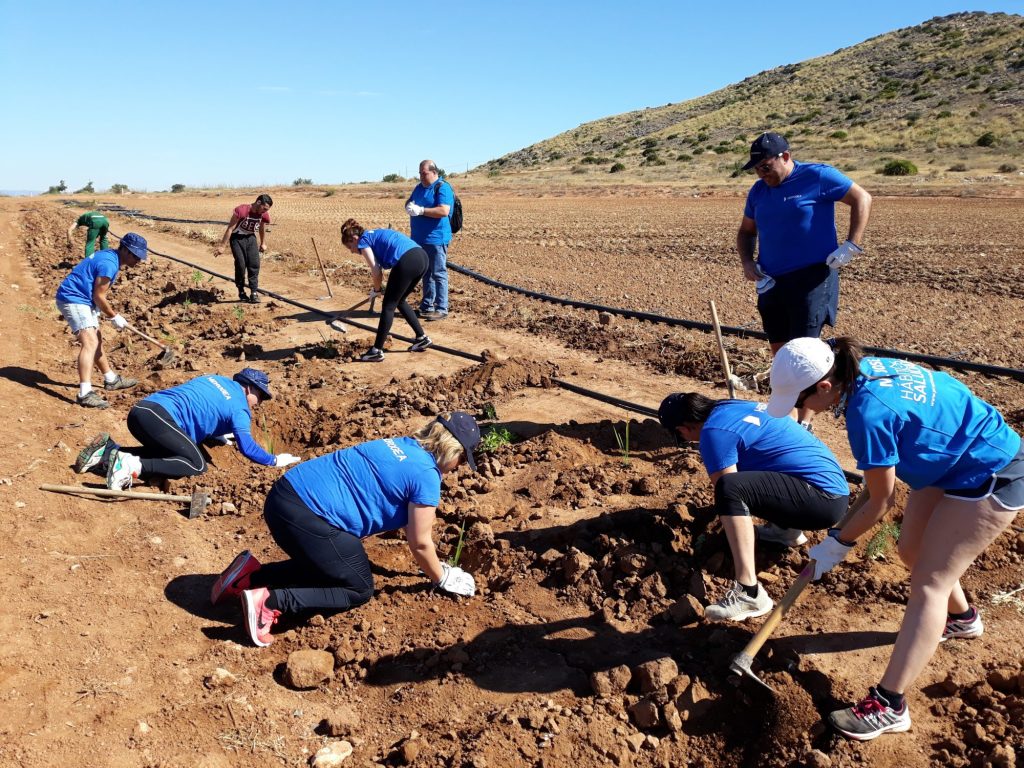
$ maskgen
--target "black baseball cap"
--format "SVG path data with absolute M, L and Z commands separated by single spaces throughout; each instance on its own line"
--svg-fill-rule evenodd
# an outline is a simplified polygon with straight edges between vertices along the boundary
M 749 170 L 762 161 L 779 155 L 789 150 L 789 144 L 783 136 L 773 132 L 767 132 L 760 135 L 751 145 L 749 161 L 743 166 L 742 170 Z
M 448 417 L 438 416 L 437 421 L 445 427 L 458 441 L 464 449 L 467 463 L 475 473 L 477 468 L 473 452 L 480 442 L 480 430 L 474 418 L 468 413 L 456 411 Z

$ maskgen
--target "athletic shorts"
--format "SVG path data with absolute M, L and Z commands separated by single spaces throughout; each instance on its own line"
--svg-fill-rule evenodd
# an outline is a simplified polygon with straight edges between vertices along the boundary
M 762 320 L 762 326 L 771 343 L 783 343 L 801 337 L 819 337 L 824 325 L 834 326 L 838 310 L 839 288 L 838 273 L 823 264 L 817 264 L 775 277 L 775 286 L 758 297 L 757 304 Z
M 1024 509 L 1024 445 L 1007 466 L 987 479 L 975 489 L 958 489 L 945 491 L 945 497 L 953 499 L 967 501 L 981 501 L 991 496 L 998 505 L 1010 511 Z
M 70 326 L 72 332 L 76 334 L 85 328 L 99 328 L 100 311 L 91 306 L 57 301 L 56 306 Z

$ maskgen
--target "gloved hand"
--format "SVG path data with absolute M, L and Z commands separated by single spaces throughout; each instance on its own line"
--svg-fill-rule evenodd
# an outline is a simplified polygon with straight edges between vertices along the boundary
M 233 445 L 235 439 L 233 433 L 226 433 L 226 434 L 215 436 L 212 439 L 217 442 L 224 445 Z
M 302 461 L 301 457 L 286 453 L 282 453 L 275 456 L 275 467 L 284 467 Z
M 127 327 L 128 323 L 125 318 L 119 314 L 115 314 L 110 320 L 113 325 L 119 330 L 121 330 Z
M 760 295 L 765 293 L 773 288 L 775 284 L 775 279 L 772 277 L 764 273 L 759 264 L 755 262 L 754 267 L 757 278 L 755 285 L 756 292 Z
M 833 269 L 837 269 L 850 263 L 855 256 L 863 253 L 863 249 L 854 244 L 849 240 L 845 240 L 837 249 L 830 253 L 826 260 L 826 264 Z
M 425 208 L 410 201 L 406 204 L 405 209 L 408 214 L 413 217 L 423 215 Z
M 476 590 L 475 582 L 472 576 L 459 567 L 451 566 L 446 563 L 442 563 L 442 568 L 443 574 L 437 585 L 440 588 L 450 593 L 461 596 L 470 597 L 474 595 Z
M 829 529 L 828 534 L 822 542 L 810 548 L 807 555 L 814 560 L 814 573 L 812 580 L 817 581 L 835 565 L 843 561 L 852 549 L 852 545 L 847 545 L 840 542 L 838 538 L 839 529 Z
M 371 287 L 369 291 L 368 296 L 371 300 L 378 296 L 382 296 L 384 291 L 384 286 L 382 285 L 379 291 Z

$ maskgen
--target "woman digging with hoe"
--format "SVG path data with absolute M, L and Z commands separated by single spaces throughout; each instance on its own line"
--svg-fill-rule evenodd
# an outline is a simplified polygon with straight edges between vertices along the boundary
M 434 585 L 454 595 L 471 596 L 476 592 L 472 575 L 438 560 L 431 535 L 440 496 L 442 475 L 465 463 L 476 472 L 473 451 L 481 440 L 478 425 L 468 413 L 456 412 L 447 418 L 439 417 L 410 436 L 371 441 L 304 462 L 289 471 L 273 485 L 264 505 L 264 518 L 275 541 L 291 559 L 263 565 L 248 551 L 241 552 L 213 584 L 210 600 L 215 604 L 226 598 L 241 597 L 245 629 L 256 646 L 267 646 L 272 642 L 271 629 L 283 612 L 293 614 L 316 610 L 343 611 L 367 602 L 374 592 L 373 578 L 362 538 L 404 527 L 409 549 L 418 566 Z
M 817 414 L 832 407 L 837 416 L 845 414 L 847 434 L 852 452 L 863 475 L 870 500 L 839 529 L 831 529 L 823 541 L 810 549 L 817 579 L 846 557 L 857 540 L 876 524 L 893 505 L 896 477 L 911 486 L 898 541 L 899 556 L 910 569 L 910 596 L 890 660 L 880 680 L 857 705 L 830 713 L 831 724 L 846 737 L 864 741 L 886 733 L 909 730 L 911 721 L 904 693 L 926 666 L 941 640 L 981 636 L 984 627 L 977 609 L 968 603 L 959 579 L 976 558 L 1006 529 L 1024 506 L 1024 458 L 1020 436 L 1007 425 L 998 411 L 951 376 L 900 360 L 864 356 L 859 342 L 847 336 L 828 343 L 814 338 L 798 338 L 783 345 L 772 363 L 769 414 L 783 418 L 802 406 Z

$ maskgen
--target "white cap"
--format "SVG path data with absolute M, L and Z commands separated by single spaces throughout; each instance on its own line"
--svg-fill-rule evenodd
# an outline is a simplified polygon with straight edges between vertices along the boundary
M 767 407 L 768 414 L 774 417 L 785 417 L 792 411 L 801 392 L 817 383 L 832 369 L 835 357 L 830 345 L 817 338 L 806 337 L 794 339 L 786 343 L 777 353 L 773 361 L 770 375 L 771 395 Z

